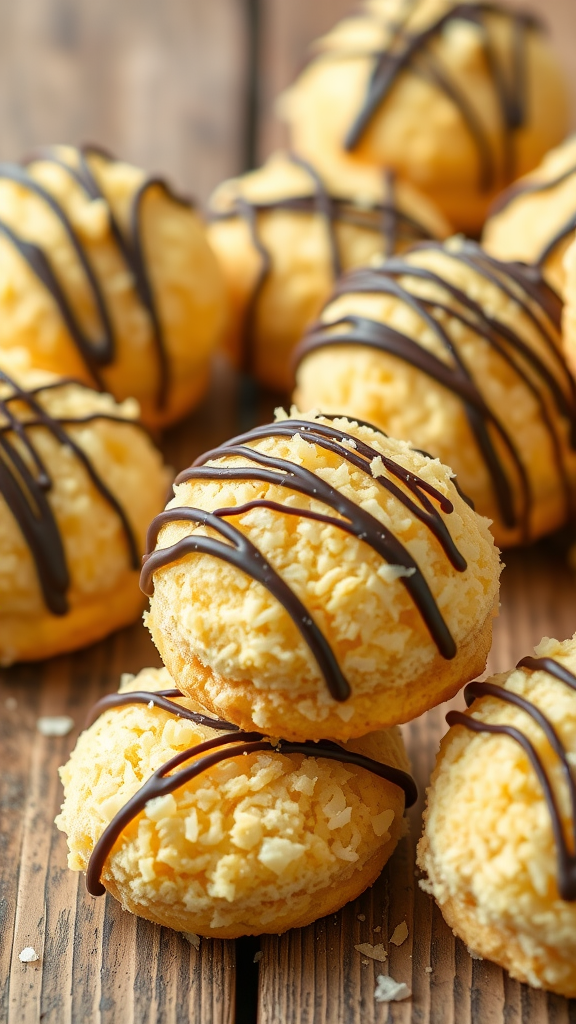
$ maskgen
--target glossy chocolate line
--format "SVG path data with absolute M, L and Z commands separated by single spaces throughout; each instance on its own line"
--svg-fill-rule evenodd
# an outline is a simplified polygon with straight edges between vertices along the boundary
M 576 675 L 571 672 L 564 666 L 550 657 L 536 658 L 528 656 L 518 662 L 517 668 L 527 668 L 534 671 L 544 671 L 561 681 L 576 691 Z
M 282 210 L 305 214 L 319 214 L 324 220 L 328 237 L 333 279 L 337 279 L 342 271 L 342 261 L 336 228 L 338 224 L 350 224 L 382 234 L 385 255 L 394 253 L 400 230 L 414 240 L 430 238 L 430 231 L 413 217 L 401 210 L 395 202 L 394 173 L 388 170 L 384 171 L 386 201 L 382 203 L 373 202 L 368 206 L 357 206 L 349 199 L 331 195 L 315 168 L 292 151 L 287 157 L 309 174 L 315 190 L 311 195 L 281 197 L 275 200 L 252 201 L 243 196 L 237 196 L 231 208 L 225 211 L 209 210 L 209 216 L 212 221 L 229 220 L 239 216 L 244 219 L 249 231 L 252 244 L 260 259 L 260 267 L 245 312 L 242 333 L 242 349 L 243 367 L 247 372 L 253 368 L 255 319 L 257 304 L 263 288 L 272 271 L 272 256 L 263 241 L 258 228 L 258 214 Z
M 362 441 L 330 425 L 291 420 L 256 428 L 201 456 L 192 467 L 177 477 L 177 483 L 197 479 L 257 481 L 288 488 L 326 505 L 340 515 L 341 519 L 324 513 L 287 505 L 268 499 L 257 499 L 258 505 L 249 502 L 249 507 L 261 507 L 323 522 L 345 531 L 368 544 L 389 564 L 401 565 L 409 572 L 400 578 L 419 611 L 440 653 L 447 659 L 455 657 L 456 646 L 419 566 L 400 542 L 380 521 L 348 499 L 316 474 L 287 460 L 275 458 L 238 442 L 277 436 L 299 436 L 338 455 L 384 486 L 430 529 L 457 571 L 466 570 L 466 561 L 457 549 L 445 524 L 428 498 L 431 494 L 446 515 L 453 511 L 453 504 L 431 485 Z M 140 586 L 149 596 L 153 591 L 153 573 L 192 552 L 208 553 L 229 562 L 263 585 L 287 610 L 316 659 L 333 699 L 344 700 L 350 695 L 350 687 L 341 672 L 331 648 L 302 603 L 241 531 L 222 521 L 223 517 L 241 514 L 238 508 L 222 508 L 208 513 L 196 508 L 168 509 L 155 518 L 148 532 L 147 546 Z M 212 526 L 223 540 L 196 534 L 189 535 L 167 548 L 154 549 L 162 526 L 180 521 Z M 420 504 L 389 480 L 373 474 L 370 461 L 380 458 L 384 467 L 403 482 Z M 240 466 L 205 466 L 205 462 L 237 455 L 256 465 Z M 334 442 L 347 440 L 355 446 L 355 451 Z
M 234 732 L 239 730 L 238 726 L 220 719 L 214 719 L 203 714 L 191 711 L 185 707 L 175 704 L 173 700 L 167 698 L 186 697 L 177 687 L 163 690 L 149 691 L 129 691 L 109 694 L 100 699 L 92 708 L 84 725 L 84 729 L 89 728 L 104 712 L 116 707 L 137 704 L 153 705 L 178 717 L 191 721 L 204 727 Z
M 265 750 L 286 754 L 302 754 L 306 757 L 318 757 L 360 767 L 404 790 L 406 809 L 417 801 L 417 789 L 411 776 L 399 769 L 342 747 L 331 741 L 295 743 L 263 737 L 261 733 L 238 731 L 232 736 L 218 736 L 178 753 L 158 768 L 115 816 L 103 832 L 93 849 L 86 872 L 86 888 L 92 896 L 104 895 L 105 889 L 100 880 L 105 863 L 121 833 L 145 808 L 148 801 L 172 792 L 224 760 Z M 162 705 L 162 709 L 181 717 L 184 710 L 179 704 L 167 709 Z M 141 703 L 140 697 L 154 698 L 152 692 L 137 692 L 135 703 Z M 184 769 L 179 766 L 200 754 L 206 755 Z M 224 729 L 229 723 L 218 722 L 215 728 Z M 131 693 L 127 693 L 113 696 L 131 697 Z M 166 694 L 174 691 L 159 691 Z
M 450 711 L 445 718 L 449 725 L 460 725 L 475 732 L 507 735 L 519 744 L 527 755 L 538 777 L 549 811 L 558 859 L 558 889 L 563 900 L 571 902 L 576 901 L 576 782 L 573 778 L 568 754 L 553 725 L 538 707 L 520 695 L 503 687 L 490 683 L 472 682 L 464 690 L 467 701 L 485 697 L 492 697 L 519 708 L 531 717 L 541 729 L 559 761 L 564 781 L 568 789 L 572 819 L 571 828 L 572 853 L 569 848 L 564 832 L 562 818 L 554 791 L 541 757 L 528 737 L 520 730 L 512 726 L 490 724 L 457 711 Z M 518 667 L 546 671 L 576 691 L 576 677 L 556 661 L 549 658 L 539 659 L 528 657 L 519 662 Z
M 63 421 L 53 418 L 36 399 L 44 389 L 38 386 L 32 391 L 23 390 L 8 374 L 0 370 L 0 385 L 6 385 L 13 390 L 5 396 L 0 397 L 0 433 L 0 492 L 23 534 L 33 558 L 45 605 L 52 614 L 60 616 L 68 612 L 67 594 L 70 582 L 64 547 L 58 524 L 46 495 L 52 487 L 52 481 L 45 466 L 28 433 L 30 428 L 43 428 L 64 447 L 72 451 L 83 467 L 97 491 L 115 513 L 120 521 L 126 540 L 131 568 L 136 571 L 139 567 L 138 546 L 128 518 L 121 504 L 100 477 L 90 459 L 63 425 L 80 425 L 93 419 L 108 419 L 133 425 L 131 421 L 103 413 L 77 418 L 70 417 Z M 33 418 L 29 421 L 20 418 L 11 410 L 12 403 L 21 403 Z M 32 465 L 26 461 L 10 438 L 10 434 L 14 435 L 23 447 Z M 69 383 L 60 381 L 47 386 L 46 390 Z
M 448 659 L 455 657 L 456 646 L 420 568 L 408 551 L 383 523 L 332 487 L 315 474 L 286 460 L 272 457 L 243 446 L 227 447 L 224 454 L 241 456 L 266 468 L 209 467 L 187 470 L 179 479 L 206 479 L 257 480 L 289 488 L 328 505 L 344 517 L 344 521 L 327 516 L 323 520 L 328 524 L 343 529 L 366 543 L 389 564 L 402 566 L 408 573 L 400 577 L 400 582 L 410 594 L 442 656 Z M 467 565 L 453 546 L 455 554 L 451 564 L 460 571 L 464 571 Z M 308 519 L 308 510 L 300 509 L 300 516 Z M 430 519 L 420 516 L 432 530 Z M 439 540 L 441 535 L 434 530 Z
M 454 567 L 460 571 L 466 570 L 466 562 L 457 549 L 444 522 L 428 499 L 427 494 L 438 502 L 441 510 L 447 515 L 455 511 L 452 502 L 438 490 L 426 481 L 354 436 L 335 427 L 303 420 L 290 419 L 274 424 L 259 426 L 246 433 L 239 435 L 196 459 L 192 466 L 201 466 L 210 460 L 221 457 L 224 452 L 245 442 L 272 437 L 290 437 L 298 436 L 337 455 L 370 477 L 405 505 L 407 509 L 433 532 Z M 421 506 L 414 502 L 399 488 L 384 476 L 374 474 L 370 463 L 375 459 L 380 459 L 385 469 L 402 481 Z M 188 470 L 177 477 L 176 483 L 193 478 L 187 476 Z M 343 442 L 352 443 L 354 450 L 350 451 Z M 374 429 L 373 425 L 365 423 L 370 429 Z
M 319 322 L 310 329 L 295 353 L 296 365 L 316 348 L 358 344 L 384 351 L 405 361 L 460 397 L 479 449 L 489 470 L 500 513 L 505 524 L 512 528 L 520 523 L 524 537 L 528 539 L 532 496 L 529 478 L 519 451 L 498 416 L 486 403 L 471 371 L 463 361 L 438 316 L 439 310 L 472 330 L 490 345 L 522 381 L 537 401 L 544 426 L 550 438 L 568 512 L 573 513 L 576 500 L 564 462 L 561 438 L 550 416 L 546 394 L 552 399 L 560 414 L 568 421 L 571 445 L 576 451 L 576 386 L 564 363 L 558 346 L 547 324 L 559 329 L 561 307 L 558 298 L 544 282 L 539 270 L 515 263 L 502 263 L 488 256 L 474 243 L 466 241 L 458 252 L 448 251 L 436 242 L 417 244 L 416 249 L 434 249 L 465 264 L 500 290 L 520 307 L 537 329 L 558 374 L 553 373 L 546 361 L 530 348 L 512 328 L 486 313 L 480 305 L 441 275 L 397 257 L 378 268 L 366 268 L 352 272 L 340 280 L 332 297 L 354 293 L 381 293 L 393 295 L 412 309 L 434 333 L 455 364 L 447 364 L 408 336 L 380 322 L 348 314 L 333 322 Z M 514 505 L 512 486 L 490 435 L 489 426 L 497 432 L 514 464 L 522 489 L 522 505 L 519 521 Z M 414 294 L 398 281 L 399 277 L 429 282 L 443 289 L 453 301 L 447 303 Z
M 0 231 L 17 250 L 53 298 L 66 327 L 96 386 L 104 390 L 101 368 L 113 364 L 116 354 L 115 330 L 102 286 L 91 264 L 87 249 L 58 200 L 33 177 L 27 169 L 15 164 L 0 164 L 0 177 L 16 182 L 37 196 L 50 210 L 59 221 L 78 261 L 90 290 L 100 324 L 100 337 L 93 339 L 86 334 L 51 264 L 48 253 L 38 245 L 28 242 L 5 222 L 0 220 Z M 90 153 L 111 161 L 112 157 L 95 147 L 87 147 L 77 151 L 79 167 L 71 166 L 50 148 L 40 150 L 28 163 L 51 162 L 66 171 L 91 199 L 103 199 L 106 203 L 111 234 L 133 281 L 134 289 L 149 317 L 152 329 L 152 340 L 158 361 L 159 372 L 158 377 L 157 406 L 162 409 L 166 403 L 169 385 L 169 369 L 162 328 L 150 279 L 142 235 L 142 206 L 147 193 L 154 188 L 160 188 L 174 201 L 189 207 L 189 201 L 175 195 L 165 181 L 159 178 L 146 179 L 131 198 L 129 238 L 125 237 L 88 163 Z
M 503 130 L 504 163 L 503 174 L 508 179 L 513 176 L 512 134 L 525 123 L 527 103 L 526 60 L 526 34 L 528 29 L 536 27 L 540 24 L 532 15 L 518 11 L 507 11 L 497 4 L 489 2 L 458 3 L 421 32 L 396 31 L 388 45 L 374 54 L 376 60 L 362 105 L 344 140 L 344 148 L 349 151 L 356 148 L 380 105 L 386 100 L 401 74 L 408 69 L 431 79 L 457 108 L 476 146 L 480 167 L 479 189 L 487 191 L 494 185 L 496 178 L 496 154 L 478 116 L 465 97 L 449 78 L 427 48 L 443 31 L 448 24 L 462 19 L 483 29 L 483 48 L 500 110 Z M 494 13 L 504 14 L 513 21 L 513 37 L 511 58 L 512 68 L 511 80 L 507 83 L 507 76 L 498 53 L 492 42 L 484 16 Z
M 148 532 L 147 553 L 144 557 L 140 583 L 141 589 L 150 597 L 153 592 L 153 573 L 192 553 L 205 553 L 228 562 L 265 587 L 287 611 L 314 657 L 334 700 L 345 701 L 350 695 L 350 687 L 342 672 L 332 649 L 304 605 L 283 579 L 266 561 L 259 550 L 238 530 L 230 524 L 222 521 L 215 514 L 192 508 L 177 508 L 164 511 L 153 520 Z M 162 527 L 175 522 L 189 522 L 212 527 L 224 540 L 197 534 L 189 535 L 173 545 L 150 552 Z

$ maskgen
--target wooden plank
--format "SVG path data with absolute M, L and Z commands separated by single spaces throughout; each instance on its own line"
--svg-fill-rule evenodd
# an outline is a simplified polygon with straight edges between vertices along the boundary
M 63 797 L 56 769 L 65 762 L 86 717 L 87 711 L 100 696 L 117 688 L 120 673 L 161 663 L 145 627 L 139 623 L 73 656 L 56 658 L 43 664 L 18 666 L 0 672 L 0 938 L 0 1022 L 8 1024 L 82 1024 L 185 1024 L 192 1019 L 207 1024 L 232 1024 L 235 998 L 234 942 L 202 941 L 198 952 L 180 935 L 125 913 L 111 897 L 95 900 L 87 895 L 82 878 L 66 869 L 66 839 L 52 824 Z M 201 451 L 229 437 L 237 424 L 238 388 L 230 373 L 221 372 L 204 404 L 184 424 L 166 435 L 164 449 L 176 470 L 184 467 Z M 44 738 L 35 728 L 40 715 L 70 715 L 75 723 L 74 732 L 63 738 Z M 41 956 L 37 963 L 20 964 L 18 953 L 29 945 Z
M 236 0 L 165 0 L 160 4 L 128 0 L 100 0 L 95 4 L 85 0 L 21 0 L 16 4 L 3 0 L 0 4 L 0 158 L 18 159 L 38 145 L 53 142 L 98 142 L 146 169 L 167 174 L 178 187 L 205 199 L 219 181 L 242 168 L 247 45 L 244 6 Z
M 472 960 L 463 944 L 453 936 L 432 899 L 418 888 L 415 870 L 415 847 L 420 835 L 424 795 L 449 708 L 465 706 L 461 695 L 403 728 L 421 798 L 409 813 L 410 833 L 401 843 L 375 886 L 338 914 L 301 930 L 262 939 L 263 958 L 260 965 L 260 991 L 259 1024 L 340 1024 L 385 1024 L 519 1024 L 567 1024 L 576 1020 L 576 1000 L 569 1001 L 519 985 L 493 963 Z M 566 537 L 557 536 L 530 549 L 506 552 L 502 591 L 502 609 L 495 625 L 494 643 L 489 662 L 490 672 L 508 670 L 546 634 L 562 639 L 572 635 L 576 626 L 576 578 L 566 563 Z M 358 942 L 385 943 L 402 919 L 408 923 L 409 937 L 401 947 L 390 945 L 387 963 L 364 962 L 353 946 Z M 383 972 L 407 983 L 413 993 L 412 1000 L 387 1006 L 373 1002 L 376 977 Z

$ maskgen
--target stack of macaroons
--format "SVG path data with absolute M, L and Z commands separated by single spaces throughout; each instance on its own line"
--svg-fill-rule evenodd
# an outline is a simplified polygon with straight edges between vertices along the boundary
M 207 242 L 203 223 L 191 203 L 176 196 L 161 178 L 147 178 L 144 171 L 114 159 L 99 149 L 56 146 L 39 152 L 27 165 L 0 164 L 0 349 L 26 346 L 34 366 L 75 378 L 112 393 L 116 399 L 137 398 L 142 420 L 150 426 L 163 426 L 184 416 L 198 401 L 206 389 L 211 355 L 219 340 L 226 316 L 224 285 L 218 263 Z
M 403 832 L 402 813 L 416 795 L 395 723 L 407 721 L 450 696 L 485 666 L 498 600 L 500 563 L 488 526 L 467 504 L 447 467 L 361 422 L 292 412 L 203 455 L 176 480 L 175 497 L 151 525 L 141 585 L 152 596 L 147 622 L 169 672 L 147 672 L 128 686 L 141 693 L 108 698 L 94 713 L 105 712 L 82 737 L 63 775 L 66 797 L 58 824 L 68 835 L 71 868 L 87 871 L 90 892 L 111 891 L 129 909 L 160 923 L 214 937 L 285 930 L 338 908 L 373 882 Z M 187 711 L 218 716 L 201 729 L 182 721 L 181 698 Z
M 138 584 L 140 560 L 149 519 L 163 506 L 169 479 L 160 454 L 136 420 L 137 404 L 129 400 L 119 405 L 110 397 L 71 379 L 30 368 L 26 351 L 0 352 L 0 664 L 47 657 L 84 646 L 135 620 L 143 606 Z
M 292 382 L 291 353 L 306 328 L 315 318 L 328 298 L 336 278 L 348 269 L 369 263 L 371 259 L 404 251 L 412 242 L 427 238 L 445 239 L 451 227 L 434 204 L 409 183 L 396 180 L 395 174 L 374 169 L 359 175 L 352 169 L 335 172 L 326 167 L 321 175 L 312 165 L 293 154 L 275 153 L 262 168 L 221 184 L 210 200 L 209 240 L 221 264 L 228 289 L 231 314 L 228 322 L 227 347 L 233 358 L 269 388 L 288 390 Z

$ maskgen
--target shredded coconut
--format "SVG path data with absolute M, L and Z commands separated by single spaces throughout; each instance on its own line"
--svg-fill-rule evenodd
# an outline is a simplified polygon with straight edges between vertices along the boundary
M 38 961 L 40 957 L 33 947 L 25 947 L 19 954 L 19 960 L 23 963 L 28 963 Z
M 382 1003 L 396 1001 L 400 1001 L 410 997 L 412 993 L 406 984 L 397 982 L 389 976 L 379 975 L 377 978 L 377 984 L 374 995 L 375 1001 Z
M 37 719 L 36 728 L 44 737 L 60 737 L 68 735 L 74 727 L 74 720 L 68 716 L 45 716 Z

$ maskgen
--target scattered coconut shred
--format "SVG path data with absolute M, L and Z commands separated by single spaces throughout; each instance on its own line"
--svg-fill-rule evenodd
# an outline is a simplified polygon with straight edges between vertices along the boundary
M 33 947 L 25 947 L 19 954 L 19 960 L 23 963 L 29 963 L 38 961 L 40 957 Z
M 390 976 L 379 975 L 377 978 L 377 984 L 374 995 L 375 1002 L 386 1003 L 396 1001 L 401 1001 L 413 995 L 406 984 L 397 982 Z
M 74 720 L 68 716 L 57 716 L 49 717 L 45 716 L 37 719 L 36 726 L 38 731 L 45 737 L 62 737 L 68 735 L 74 727 Z

